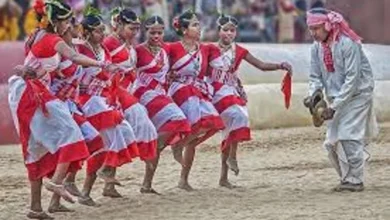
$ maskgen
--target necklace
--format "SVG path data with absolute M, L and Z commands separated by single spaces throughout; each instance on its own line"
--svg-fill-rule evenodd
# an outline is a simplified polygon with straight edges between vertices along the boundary
M 162 50 L 160 46 L 153 46 L 148 43 L 145 44 L 146 48 L 152 55 L 155 58 L 156 62 L 156 67 L 160 69 L 164 64 L 164 60 L 163 53 L 161 52 Z
M 101 49 L 103 49 L 99 46 L 101 45 L 98 45 L 98 48 L 93 47 L 90 43 L 90 42 L 87 41 L 87 43 L 86 41 L 87 45 L 91 50 L 96 58 L 96 60 L 101 61 L 103 58 L 103 53 L 101 53 Z
M 128 58 L 129 66 L 131 67 L 135 66 L 135 58 L 134 60 L 132 55 L 133 53 L 133 48 L 132 44 L 128 42 L 122 38 L 115 32 L 114 31 L 113 36 L 118 39 L 121 44 L 120 48 L 123 44 L 128 51 L 128 55 L 129 53 Z
M 158 54 L 161 50 L 161 47 L 159 46 L 155 46 L 148 43 L 146 43 L 146 46 L 150 53 L 154 56 Z
M 221 42 L 219 42 L 218 45 L 221 51 L 221 52 L 225 65 L 227 65 L 228 69 L 229 72 L 232 73 L 234 72 L 234 67 L 236 58 L 236 54 L 235 47 L 234 48 L 233 44 L 225 45 Z M 232 51 L 232 58 L 231 58 L 225 53 L 231 49 Z
M 191 52 L 196 51 L 199 49 L 199 45 L 200 44 L 196 43 L 193 45 L 189 45 L 182 41 L 181 42 L 181 43 L 183 47 L 187 53 L 191 54 Z

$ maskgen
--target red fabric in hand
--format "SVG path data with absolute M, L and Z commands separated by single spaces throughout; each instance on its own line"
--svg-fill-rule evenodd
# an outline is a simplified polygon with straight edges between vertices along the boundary
M 291 75 L 288 71 L 284 76 L 283 80 L 282 81 L 282 85 L 281 90 L 284 95 L 285 108 L 288 109 L 289 109 L 291 101 L 292 85 L 292 80 Z

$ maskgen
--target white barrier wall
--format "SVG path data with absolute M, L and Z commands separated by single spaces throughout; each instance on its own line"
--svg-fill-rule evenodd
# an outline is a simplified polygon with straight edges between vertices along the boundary
M 243 44 L 251 53 L 265 61 L 272 62 L 287 61 L 291 63 L 294 69 L 292 102 L 289 110 L 284 109 L 284 101 L 280 84 L 283 72 L 263 72 L 254 68 L 244 61 L 239 70 L 241 77 L 244 81 L 249 100 L 248 106 L 252 128 L 261 129 L 268 128 L 302 126 L 311 125 L 311 119 L 307 109 L 303 106 L 302 101 L 307 94 L 307 84 L 310 65 L 310 45 L 306 44 L 286 45 L 277 44 L 273 45 L 265 44 Z M 372 66 L 376 81 L 375 96 L 375 107 L 379 121 L 390 121 L 390 97 L 386 94 L 390 92 L 390 46 L 374 45 L 364 45 L 364 49 Z
M 310 68 L 310 49 L 311 45 L 307 44 L 241 44 L 247 49 L 256 57 L 268 62 L 275 62 L 288 61 L 293 65 L 294 73 L 294 82 L 307 82 Z M 371 64 L 375 78 L 375 80 L 390 80 L 390 46 L 378 45 L 364 45 L 364 50 Z M 274 83 L 279 83 L 282 75 L 282 71 L 269 72 L 265 72 L 258 70 L 250 65 L 246 61 L 241 64 L 239 71 L 242 79 L 243 79 L 245 84 Z
M 284 106 L 284 100 L 283 95 L 280 90 L 280 84 L 266 84 L 248 85 L 244 87 L 247 92 L 249 101 L 247 106 L 249 111 L 251 127 L 258 129 L 284 127 L 305 126 L 312 125 L 310 115 L 307 108 L 304 107 L 302 100 L 306 96 L 308 87 L 306 83 L 295 83 L 293 87 L 293 91 L 290 109 L 286 110 Z M 379 121 L 390 121 L 390 99 L 388 94 L 390 91 L 390 81 L 377 81 L 375 91 L 375 108 Z

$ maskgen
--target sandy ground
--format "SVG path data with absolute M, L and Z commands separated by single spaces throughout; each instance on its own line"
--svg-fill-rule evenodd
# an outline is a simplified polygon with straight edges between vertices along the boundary
M 329 166 L 325 152 L 321 146 L 324 130 L 312 128 L 297 128 L 255 131 L 253 140 L 242 145 L 239 154 L 241 172 L 238 177 L 232 176 L 231 181 L 241 187 L 231 190 L 218 187 L 219 171 L 220 167 L 218 147 L 212 144 L 199 147 L 191 178 L 192 184 L 197 190 L 193 192 L 185 192 L 175 188 L 179 175 L 179 165 L 174 162 L 169 149 L 164 153 L 155 180 L 155 189 L 163 194 L 163 196 L 143 195 L 138 192 L 143 173 L 143 164 L 138 161 L 133 164 L 122 167 L 119 171 L 119 178 L 124 185 L 119 191 L 125 196 L 119 200 L 101 197 L 102 181 L 98 182 L 92 195 L 103 207 L 93 208 L 77 205 L 66 204 L 75 209 L 75 213 L 55 215 L 56 219 L 73 219 L 114 220 L 118 219 L 161 220 L 169 219 L 176 220 L 208 219 L 206 220 L 283 219 L 311 220 L 328 219 L 366 219 L 390 219 L 390 124 L 382 124 L 380 137 L 370 148 L 372 157 L 366 168 L 366 191 L 359 193 L 335 193 L 330 190 L 338 181 L 335 171 Z M 2 146 L 0 150 L 0 219 L 25 219 L 29 201 L 29 190 L 19 146 Z M 44 206 L 46 209 L 50 194 L 44 190 Z M 78 184 L 82 181 L 83 174 L 79 175 Z

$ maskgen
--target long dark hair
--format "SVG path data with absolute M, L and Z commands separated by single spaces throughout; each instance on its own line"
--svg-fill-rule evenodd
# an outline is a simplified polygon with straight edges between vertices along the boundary
M 102 18 L 99 10 L 90 6 L 85 10 L 84 17 L 81 23 L 81 24 L 83 28 L 84 36 L 85 36 L 103 24 Z
M 220 30 L 222 26 L 223 26 L 229 23 L 233 24 L 236 28 L 239 24 L 238 20 L 234 17 L 229 15 L 225 15 L 223 14 L 218 18 L 217 22 L 218 30 Z
M 159 16 L 152 16 L 145 20 L 144 25 L 145 29 L 148 30 L 151 26 L 156 25 L 160 25 L 164 26 L 164 22 L 162 18 Z
M 189 11 L 186 11 L 179 16 L 174 19 L 173 26 L 178 36 L 183 36 L 183 30 L 188 28 L 192 19 L 194 18 L 198 18 L 198 15 L 194 12 L 191 10 L 187 10 Z
M 124 8 L 126 9 L 121 10 L 117 18 L 118 19 L 117 21 L 122 24 L 140 23 L 140 21 L 136 13 L 130 9 L 128 8 Z

